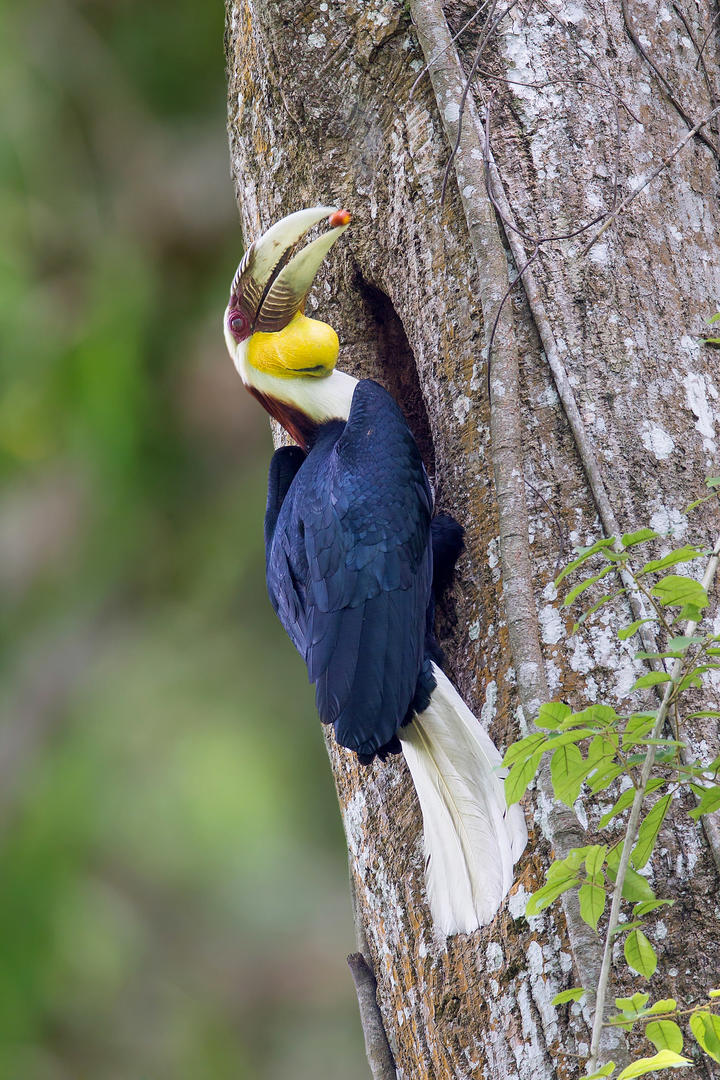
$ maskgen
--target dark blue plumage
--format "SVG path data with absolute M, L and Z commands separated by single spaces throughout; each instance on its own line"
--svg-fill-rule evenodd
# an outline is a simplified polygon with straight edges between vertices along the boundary
M 334 725 L 337 742 L 357 752 L 361 762 L 400 749 L 396 735 L 418 692 L 426 701 L 431 688 L 422 676 L 425 653 L 426 620 L 431 598 L 433 567 L 431 532 L 432 496 L 418 449 L 399 408 L 385 390 L 373 381 L 363 380 L 356 386 L 348 421 L 332 421 L 319 427 L 307 457 L 296 447 L 278 449 L 271 464 L 265 527 L 267 583 L 270 599 L 285 628 L 306 663 L 322 721 Z M 458 539 L 453 561 L 462 542 Z

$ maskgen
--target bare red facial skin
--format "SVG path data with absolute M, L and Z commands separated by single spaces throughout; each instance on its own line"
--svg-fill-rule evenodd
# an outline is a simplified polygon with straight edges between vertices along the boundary
M 240 342 L 248 338 L 251 333 L 251 322 L 247 315 L 243 312 L 237 309 L 231 309 L 228 314 L 227 319 L 230 332 L 236 342 Z
M 331 227 L 345 226 L 351 221 L 351 215 L 346 209 L 338 209 L 330 215 L 328 220 Z

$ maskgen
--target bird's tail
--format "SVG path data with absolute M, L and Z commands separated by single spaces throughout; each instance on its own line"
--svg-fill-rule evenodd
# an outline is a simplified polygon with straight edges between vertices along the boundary
M 506 807 L 499 752 L 443 671 L 433 663 L 432 672 L 437 684 L 427 708 L 398 732 L 417 793 L 423 815 L 427 895 L 436 931 L 443 936 L 471 932 L 492 920 L 513 882 L 513 866 L 526 846 L 527 832 L 523 812 L 519 806 Z

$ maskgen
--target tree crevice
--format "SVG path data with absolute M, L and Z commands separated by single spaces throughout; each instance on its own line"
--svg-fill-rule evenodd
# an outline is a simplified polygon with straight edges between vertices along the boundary
M 416 360 L 402 322 L 389 296 L 376 286 L 368 282 L 358 273 L 353 285 L 360 298 L 367 321 L 375 335 L 376 357 L 379 379 L 401 407 L 417 443 L 425 466 L 431 478 L 435 476 L 435 452 L 428 413 L 418 375 Z

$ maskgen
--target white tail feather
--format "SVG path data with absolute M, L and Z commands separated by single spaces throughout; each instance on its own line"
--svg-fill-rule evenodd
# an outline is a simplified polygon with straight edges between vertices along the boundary
M 427 895 L 436 931 L 444 936 L 471 932 L 492 920 L 513 882 L 513 866 L 528 843 L 525 820 L 520 806 L 506 807 L 502 778 L 501 755 L 448 678 L 434 663 L 432 671 L 437 683 L 428 708 L 398 733 L 414 783 L 423 815 Z

